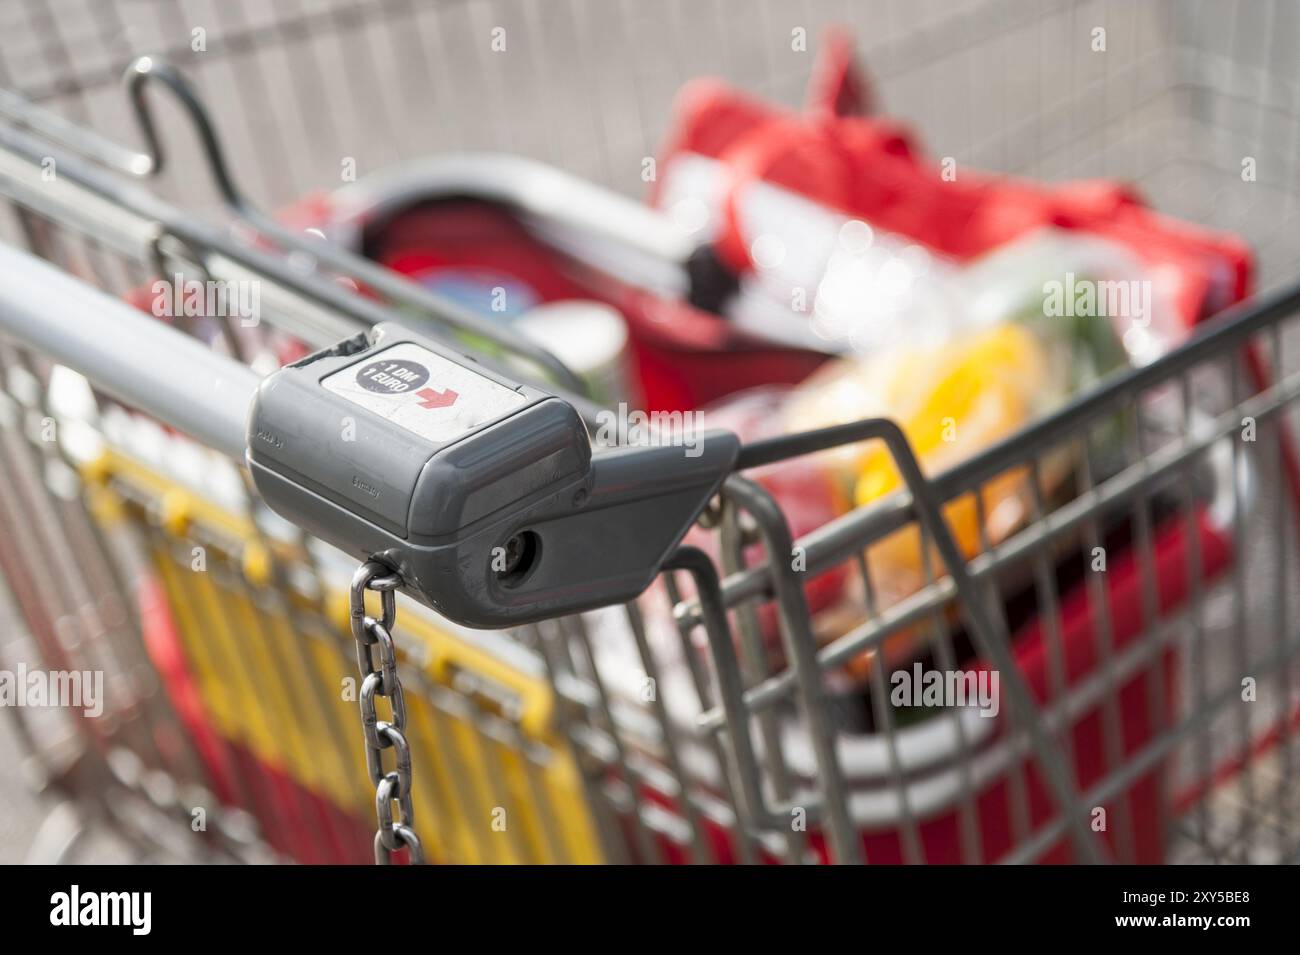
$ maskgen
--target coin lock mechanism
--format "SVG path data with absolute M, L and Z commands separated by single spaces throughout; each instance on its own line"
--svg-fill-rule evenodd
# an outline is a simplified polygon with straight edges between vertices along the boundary
M 421 600 L 453 621 L 476 628 L 504 627 L 629 600 L 643 592 L 735 463 L 739 442 L 729 431 L 707 432 L 690 445 L 636 446 L 593 453 L 586 426 L 573 406 L 558 397 L 509 379 L 395 324 L 388 323 L 283 368 L 262 381 L 250 413 L 247 460 L 255 485 L 267 504 L 282 516 L 361 560 L 372 557 L 390 565 Z

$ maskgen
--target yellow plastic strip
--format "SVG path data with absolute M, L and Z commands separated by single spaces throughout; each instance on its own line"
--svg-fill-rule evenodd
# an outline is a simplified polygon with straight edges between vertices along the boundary
M 296 596 L 275 589 L 272 561 L 292 559 L 292 551 L 267 553 L 252 522 L 190 492 L 129 457 L 110 450 L 85 471 L 103 519 L 149 521 L 140 508 L 120 508 L 116 495 L 98 496 L 112 479 L 126 482 L 144 497 L 156 500 L 165 532 L 177 541 L 218 539 L 231 542 L 232 555 L 208 553 L 229 573 L 245 575 L 237 590 L 215 583 L 211 575 L 184 567 L 148 526 L 152 555 L 203 699 L 220 733 L 245 745 L 261 759 L 365 818 L 373 811 L 355 699 L 343 699 L 343 678 L 353 677 L 346 593 L 341 591 L 329 599 L 329 624 L 341 643 L 300 632 L 287 613 L 267 613 L 255 599 L 261 588 L 274 591 L 270 599 L 289 607 Z M 521 752 L 489 738 L 467 718 L 438 708 L 413 685 L 407 688 L 410 739 L 418 774 L 415 798 L 418 830 L 424 833 L 432 856 L 445 862 L 599 862 L 603 860 L 576 760 L 554 725 L 555 696 L 547 680 L 517 669 L 481 646 L 409 613 L 400 621 L 406 641 L 420 645 L 424 679 L 457 695 L 469 713 L 482 704 L 455 691 L 456 676 L 465 671 L 504 688 L 519 700 L 519 739 L 544 747 L 551 756 L 544 766 L 527 766 Z M 296 641 L 307 667 L 300 670 L 288 649 Z M 506 809 L 505 832 L 494 830 L 498 809 Z M 336 699 L 341 710 L 322 714 L 320 706 Z M 322 680 L 326 691 L 318 696 L 307 679 Z

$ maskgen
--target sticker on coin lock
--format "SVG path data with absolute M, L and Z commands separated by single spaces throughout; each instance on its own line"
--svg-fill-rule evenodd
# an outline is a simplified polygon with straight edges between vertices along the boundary
M 528 399 L 517 392 L 409 341 L 395 345 L 331 375 L 321 382 L 324 388 L 432 442 L 445 443 L 457 439 L 485 423 L 524 405 Z

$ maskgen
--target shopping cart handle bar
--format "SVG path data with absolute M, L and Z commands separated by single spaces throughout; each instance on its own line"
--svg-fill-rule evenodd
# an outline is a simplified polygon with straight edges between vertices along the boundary
M 88 378 L 99 389 L 240 462 L 244 460 L 248 412 L 261 378 L 246 365 L 210 349 L 207 345 L 19 249 L 0 242 L 0 331 Z

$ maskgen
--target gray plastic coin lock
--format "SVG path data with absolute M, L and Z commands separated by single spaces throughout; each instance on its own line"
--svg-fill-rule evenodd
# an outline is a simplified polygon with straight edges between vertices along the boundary
M 388 323 L 283 368 L 263 380 L 250 413 L 247 460 L 256 488 L 273 511 L 359 559 L 375 558 L 399 572 L 407 589 L 442 615 L 470 627 L 504 627 L 625 601 L 642 593 L 734 465 L 739 443 L 729 431 L 707 432 L 691 446 L 624 447 L 593 455 L 586 426 L 573 406 L 558 397 L 516 382 L 395 324 Z

